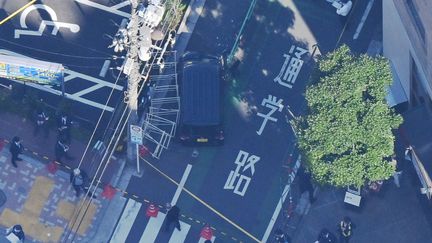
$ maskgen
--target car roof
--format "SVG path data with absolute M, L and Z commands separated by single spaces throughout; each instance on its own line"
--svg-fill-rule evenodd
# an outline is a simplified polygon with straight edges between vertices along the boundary
M 204 126 L 213 125 L 217 125 L 221 123 L 220 110 L 220 64 L 218 59 L 206 56 L 201 58 L 192 60 L 184 60 L 183 66 L 182 83 L 181 89 L 182 123 L 186 125 Z

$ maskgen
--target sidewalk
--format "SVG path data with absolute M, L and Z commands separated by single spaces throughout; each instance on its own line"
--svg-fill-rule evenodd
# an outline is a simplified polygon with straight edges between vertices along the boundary
M 75 159 L 70 161 L 66 160 L 55 169 L 49 168 L 54 160 L 54 148 L 57 133 L 54 129 L 50 131 L 50 135 L 46 140 L 41 136 L 33 137 L 33 126 L 32 122 L 12 114 L 2 112 L 0 122 L 0 163 L 2 170 L 0 174 L 0 189 L 6 196 L 6 201 L 4 205 L 0 205 L 0 227 L 5 228 L 15 224 L 22 224 L 29 242 L 59 242 L 65 234 L 69 222 L 73 217 L 75 211 L 80 204 L 79 199 L 75 197 L 75 193 L 69 182 L 69 174 L 72 168 L 76 168 L 83 153 L 86 145 L 80 141 L 72 139 L 70 153 Z M 101 196 L 102 189 L 98 188 L 96 193 L 97 198 L 93 199 L 78 230 L 76 241 L 80 242 L 94 237 L 98 229 L 99 221 L 106 212 L 110 203 Z M 24 160 L 17 162 L 19 168 L 14 168 L 10 162 L 9 142 L 13 136 L 19 136 L 25 148 L 24 154 L 20 156 Z M 116 175 L 121 169 L 122 162 L 113 158 L 102 180 L 101 186 L 111 183 Z M 97 164 L 92 165 L 90 160 L 92 155 L 89 150 L 81 167 L 92 177 L 97 168 Z
M 429 242 L 432 237 L 432 225 L 429 217 L 432 208 L 426 208 L 423 201 L 425 196 L 420 194 L 418 178 L 411 164 L 407 162 L 403 167 L 403 173 L 401 179 L 401 187 L 397 188 L 391 179 L 385 182 L 380 192 L 376 194 L 371 194 L 362 198 L 361 207 L 359 208 L 343 203 L 345 190 L 327 187 L 321 188 L 317 194 L 317 201 L 311 205 L 310 210 L 304 215 L 299 214 L 297 209 L 294 217 L 289 220 L 286 229 L 294 243 L 307 243 L 314 242 L 322 228 L 327 228 L 337 236 L 337 225 L 344 216 L 350 216 L 356 227 L 353 232 L 353 236 L 350 242 L 369 243 L 390 243 L 394 242 L 403 243 L 417 243 Z M 404 157 L 403 152 L 405 147 L 398 133 L 396 140 L 396 146 L 397 158 L 400 162 Z M 284 220 L 280 217 L 275 227 L 282 227 Z M 298 187 L 295 182 L 293 189 L 298 193 Z M 295 196 L 294 200 L 298 205 L 299 197 Z
M 26 236 L 28 242 L 60 242 L 69 222 L 73 217 L 75 211 L 80 204 L 80 199 L 75 196 L 75 193 L 69 182 L 69 173 L 59 170 L 54 173 L 49 172 L 45 164 L 28 156 L 22 155 L 23 161 L 18 161 L 18 168 L 14 168 L 10 162 L 10 154 L 6 146 L 0 150 L 0 165 L 2 169 L 0 176 L 0 189 L 6 194 L 6 203 L 0 207 L 0 224 L 2 228 L 10 227 L 15 224 L 21 224 L 25 232 Z M 92 223 L 99 216 L 104 203 L 100 197 L 92 200 L 85 217 L 79 228 L 76 240 L 79 241 L 90 234 L 95 227 Z M 98 189 L 99 196 L 101 189 Z
M 44 163 L 51 162 L 55 160 L 54 150 L 57 139 L 57 132 L 53 127 L 50 131 L 48 139 L 44 139 L 41 131 L 37 137 L 33 136 L 33 131 L 34 127 L 33 122 L 25 118 L 19 117 L 17 115 L 4 112 L 0 112 L 0 140 L 10 141 L 15 136 L 19 136 L 25 149 L 24 154 L 37 159 Z M 73 168 L 77 167 L 87 144 L 81 141 L 74 139 L 72 134 L 72 142 L 68 153 L 75 159 L 71 160 L 64 160 L 62 165 L 67 169 Z M 97 164 L 91 164 L 92 155 L 91 151 L 92 147 L 89 147 L 81 167 L 84 170 L 92 177 L 95 173 L 97 169 Z M 111 179 L 120 166 L 116 161 L 112 161 L 102 179 L 102 183 L 110 183 Z M 75 130 L 80 128 L 71 128 Z

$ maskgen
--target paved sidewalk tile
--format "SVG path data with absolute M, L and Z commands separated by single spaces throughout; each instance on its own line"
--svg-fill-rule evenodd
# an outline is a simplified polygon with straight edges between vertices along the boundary
M 68 226 L 69 221 L 75 217 L 80 205 L 79 199 L 75 197 L 75 193 L 69 182 L 69 174 L 63 171 L 59 170 L 54 174 L 48 172 L 46 165 L 28 157 L 22 155 L 23 161 L 18 161 L 18 168 L 14 168 L 10 162 L 10 154 L 5 147 L 0 153 L 0 166 L 2 169 L 0 173 L 0 189 L 3 190 L 7 197 L 7 201 L 0 210 L 0 225 L 3 227 L 9 227 L 15 224 L 21 224 L 23 227 L 29 242 L 60 242 Z M 93 199 L 81 224 L 77 231 L 79 235 L 74 239 L 78 242 L 88 236 L 88 235 L 94 227 L 92 223 L 101 212 L 102 202 L 98 199 Z

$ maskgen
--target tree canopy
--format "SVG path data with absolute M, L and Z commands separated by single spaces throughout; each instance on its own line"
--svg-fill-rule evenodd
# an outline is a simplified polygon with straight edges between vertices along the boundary
M 391 130 L 398 127 L 402 122 L 402 117 L 394 112 L 386 103 L 386 90 L 392 81 L 391 69 L 388 60 L 382 57 L 372 57 L 365 55 L 356 56 L 352 54 L 347 46 L 343 46 L 321 58 L 320 58 L 310 85 L 306 92 L 306 97 L 308 109 L 305 115 L 293 121 L 293 125 L 298 137 L 298 145 L 315 180 L 322 184 L 328 184 L 339 187 L 352 185 L 361 186 L 366 182 L 387 179 L 393 174 L 394 168 L 386 161 L 394 152 L 394 136 Z

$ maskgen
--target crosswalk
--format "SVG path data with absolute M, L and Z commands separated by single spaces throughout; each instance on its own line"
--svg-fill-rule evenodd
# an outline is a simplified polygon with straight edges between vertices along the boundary
M 200 238 L 199 234 L 201 229 L 199 226 L 194 228 L 190 225 L 184 222 L 180 221 L 181 230 L 174 229 L 169 232 L 164 232 L 164 226 L 163 224 L 166 217 L 166 213 L 160 212 L 158 213 L 157 217 L 148 217 L 145 215 L 146 207 L 139 202 L 132 199 L 128 199 L 115 229 L 110 238 L 110 243 L 128 242 L 151 243 L 167 242 L 170 243 L 178 243 L 193 242 L 204 243 L 206 239 Z M 210 240 L 214 243 L 216 238 L 214 237 Z

